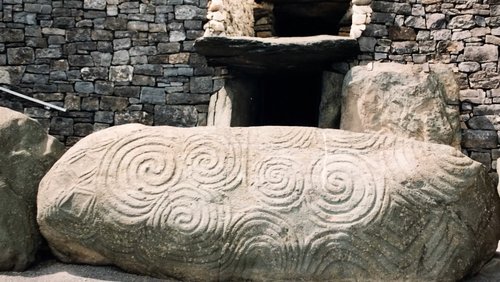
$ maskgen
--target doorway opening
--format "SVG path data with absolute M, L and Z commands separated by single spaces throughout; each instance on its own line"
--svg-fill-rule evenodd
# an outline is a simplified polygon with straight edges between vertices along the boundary
M 256 37 L 268 37 L 272 36 L 285 37 L 296 37 L 322 35 L 328 35 L 349 36 L 352 19 L 352 14 L 350 1 L 337 1 L 333 2 L 329 1 L 305 2 L 284 2 L 270 3 L 273 1 L 264 1 L 256 0 L 256 7 L 254 8 L 255 30 Z
M 295 126 L 318 126 L 319 108 L 321 97 L 321 91 L 322 81 L 321 72 L 295 72 L 291 73 L 274 75 L 263 75 L 254 78 L 257 86 L 257 92 L 255 96 L 255 120 L 253 125 L 257 126 L 270 125 Z

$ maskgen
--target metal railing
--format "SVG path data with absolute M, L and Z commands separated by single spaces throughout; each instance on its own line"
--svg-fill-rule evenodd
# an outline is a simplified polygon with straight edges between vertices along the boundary
M 0 91 L 2 91 L 21 98 L 24 99 L 28 100 L 32 102 L 37 103 L 42 105 L 46 108 L 50 108 L 55 109 L 59 111 L 65 112 L 68 111 L 64 108 L 45 102 L 35 98 L 30 97 L 14 91 L 0 86 Z

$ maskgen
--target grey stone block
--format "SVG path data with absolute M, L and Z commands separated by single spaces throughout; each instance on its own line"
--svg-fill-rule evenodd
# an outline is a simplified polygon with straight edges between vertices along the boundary
M 95 113 L 94 121 L 100 123 L 112 124 L 114 121 L 114 113 L 109 111 L 99 111 Z
M 141 91 L 140 99 L 141 103 L 145 103 L 163 105 L 166 101 L 166 97 L 165 90 L 162 88 L 143 87 Z
M 49 133 L 53 135 L 56 135 L 69 136 L 73 135 L 73 119 L 69 118 L 59 117 L 53 117 L 51 120 Z
M 94 64 L 92 56 L 88 55 L 70 55 L 68 58 L 69 64 L 72 66 L 78 66 L 82 67 L 89 66 L 94 66 Z
M 8 28 L 0 27 L 0 43 L 19 42 L 23 42 L 24 40 L 24 33 L 23 29 L 12 29 Z
M 490 149 L 497 148 L 497 139 L 498 139 L 496 131 L 482 130 L 464 130 L 462 136 L 462 147 L 470 149 L 481 149 L 481 148 L 485 149 L 489 148 Z
M 113 53 L 113 57 L 112 62 L 113 65 L 122 65 L 127 64 L 130 62 L 130 58 L 129 53 L 127 50 L 121 50 Z
M 193 127 L 197 125 L 198 113 L 195 106 L 171 106 L 169 105 L 163 106 L 156 105 L 154 111 L 154 123 L 156 126 L 161 125 L 167 125 L 183 127 Z
M 111 81 L 122 82 L 132 81 L 134 67 L 132 66 L 116 66 L 110 68 L 109 76 L 111 76 L 109 78 Z
M 84 42 L 90 41 L 92 40 L 91 35 L 91 31 L 90 29 L 78 28 L 74 28 L 76 29 L 71 29 L 67 31 L 66 32 L 66 40 L 69 42 L 81 41 Z
M 94 85 L 92 82 L 88 82 L 78 81 L 75 84 L 75 91 L 79 93 L 84 93 L 89 94 L 94 92 Z
M 489 62 L 498 61 L 498 46 L 489 44 L 485 44 L 487 45 L 479 46 L 475 46 L 465 47 L 464 52 L 464 60 L 468 61 L 485 62 Z
M 27 47 L 20 47 L 18 48 L 8 48 L 7 51 L 7 59 L 9 64 L 14 65 L 18 65 L 31 64 L 33 63 L 35 58 L 35 54 L 33 48 Z
M 115 87 L 114 92 L 115 95 L 117 96 L 131 98 L 139 98 L 140 96 L 140 87 L 132 86 L 118 86 L 120 87 Z
M 85 67 L 81 69 L 81 76 L 83 80 L 92 81 L 97 80 L 95 79 L 102 80 L 106 80 L 108 77 L 108 68 L 104 67 Z
M 101 98 L 100 109 L 107 111 L 114 111 L 112 112 L 122 111 L 126 109 L 129 103 L 127 98 L 122 97 L 104 96 Z
M 150 113 L 143 111 L 128 111 L 126 112 L 116 113 L 115 115 L 115 119 L 114 121 L 115 125 L 119 125 L 133 123 L 139 123 L 147 125 L 152 125 L 153 123 L 153 117 Z
M 153 76 L 162 76 L 163 74 L 163 70 L 162 65 L 156 64 L 144 64 L 142 65 L 135 65 L 134 68 L 134 74 L 144 75 Z
M 95 93 L 103 95 L 112 95 L 114 92 L 114 83 L 109 81 L 96 81 L 95 84 Z
M 195 93 L 211 93 L 213 89 L 213 80 L 211 76 L 207 76 L 203 77 L 192 77 L 190 80 L 190 92 L 194 94 Z
M 35 53 L 37 59 L 54 59 L 61 58 L 62 56 L 62 50 L 59 48 L 45 48 L 43 49 L 37 49 Z

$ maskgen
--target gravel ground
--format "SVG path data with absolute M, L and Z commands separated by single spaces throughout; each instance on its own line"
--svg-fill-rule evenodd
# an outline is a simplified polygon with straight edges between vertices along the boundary
M 27 271 L 23 272 L 0 272 L 0 282 L 25 282 L 29 281 L 46 282 L 66 282 L 89 281 L 110 281 L 133 282 L 154 282 L 165 281 L 174 282 L 177 280 L 163 280 L 145 276 L 136 275 L 124 272 L 117 268 L 108 266 L 103 267 L 83 265 L 65 264 L 59 262 L 52 259 L 34 266 Z M 493 282 L 500 281 L 500 252 L 497 252 L 496 256 L 489 262 L 477 276 L 467 279 L 461 282 Z
M 0 272 L 0 281 L 5 282 L 22 282 L 26 281 L 49 282 L 65 282 L 88 281 L 112 281 L 135 282 L 150 282 L 169 281 L 173 282 L 176 280 L 165 280 L 157 279 L 145 276 L 141 276 L 127 273 L 122 271 L 118 268 L 106 266 L 106 267 L 82 265 L 66 264 L 61 263 L 52 259 L 51 260 L 45 261 L 35 266 L 24 272 Z

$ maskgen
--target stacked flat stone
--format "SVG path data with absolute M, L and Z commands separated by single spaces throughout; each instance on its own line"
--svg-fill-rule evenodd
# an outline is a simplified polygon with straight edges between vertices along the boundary
M 151 125 L 197 126 L 205 124 L 209 97 L 221 84 L 217 77 L 221 70 L 208 67 L 205 58 L 194 53 L 193 40 L 203 35 L 203 22 L 206 18 L 208 4 L 206 0 L 157 0 L 153 2 L 112 0 L 48 1 L 0 0 L 0 82 L 22 93 L 67 108 L 67 114 L 45 110 L 41 106 L 1 94 L 0 104 L 21 111 L 38 120 L 54 135 L 68 146 L 92 132 L 114 125 L 135 122 Z
M 462 146 L 471 157 L 493 170 L 496 166 L 495 161 L 500 155 L 498 148 L 498 131 L 500 127 L 500 119 L 495 117 L 500 111 L 500 76 L 498 72 L 498 47 L 500 43 L 500 1 L 476 1 L 454 0 L 446 1 L 421 0 L 417 1 L 372 1 L 371 23 L 367 26 L 359 40 L 361 50 L 363 54 L 359 56 L 360 61 L 370 61 L 374 60 L 421 64 L 435 62 L 447 64 L 455 72 L 460 84 L 461 119 L 463 131 Z

